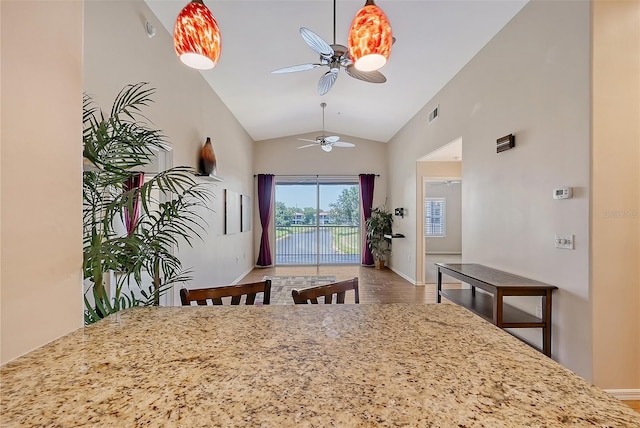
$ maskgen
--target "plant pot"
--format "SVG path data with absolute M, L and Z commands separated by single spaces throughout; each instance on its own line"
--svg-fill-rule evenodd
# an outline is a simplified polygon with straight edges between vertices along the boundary
M 384 269 L 385 263 L 385 261 L 383 260 L 375 260 L 375 268 L 379 270 L 382 269 Z

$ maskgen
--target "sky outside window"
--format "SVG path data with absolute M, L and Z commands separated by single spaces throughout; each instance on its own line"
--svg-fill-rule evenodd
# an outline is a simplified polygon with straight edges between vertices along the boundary
M 316 208 L 316 184 L 312 185 L 276 185 L 276 201 L 284 203 L 287 207 L 298 208 L 302 209 L 306 207 Z M 329 204 L 335 202 L 343 190 L 352 187 L 351 185 L 338 185 L 320 184 L 320 207 L 322 211 L 330 211 Z

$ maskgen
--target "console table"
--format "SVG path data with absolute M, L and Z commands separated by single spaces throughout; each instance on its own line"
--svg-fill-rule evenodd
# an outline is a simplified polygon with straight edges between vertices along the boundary
M 437 302 L 440 303 L 442 296 L 453 302 L 470 310 L 488 321 L 501 328 L 542 328 L 543 347 L 541 351 L 547 356 L 551 356 L 551 333 L 552 293 L 557 287 L 477 264 L 452 264 L 436 263 L 438 271 L 437 294 Z M 504 303 L 503 296 L 542 296 L 542 316 L 538 317 Z M 442 277 L 443 273 L 470 285 L 471 289 L 442 289 Z M 486 293 L 476 293 L 476 287 L 488 292 Z

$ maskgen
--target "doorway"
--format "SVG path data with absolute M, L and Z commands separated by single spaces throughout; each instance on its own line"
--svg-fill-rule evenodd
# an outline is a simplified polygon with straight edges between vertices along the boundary
M 358 177 L 317 176 L 280 176 L 276 178 L 275 193 L 275 265 L 312 265 L 359 264 L 361 247 L 360 204 Z
M 462 219 L 461 196 L 462 180 L 458 178 L 425 178 L 423 187 L 424 191 L 424 230 L 423 234 L 425 254 L 424 284 L 437 284 L 437 269 L 434 263 L 460 263 L 462 259 Z M 447 280 L 451 280 L 450 276 L 445 278 Z
M 418 159 L 416 166 L 417 189 L 416 196 L 416 231 L 417 235 L 416 244 L 416 285 L 435 284 L 437 278 L 434 263 L 439 262 L 451 263 L 460 262 L 462 258 L 462 197 L 464 190 L 462 176 L 462 139 L 461 137 Z

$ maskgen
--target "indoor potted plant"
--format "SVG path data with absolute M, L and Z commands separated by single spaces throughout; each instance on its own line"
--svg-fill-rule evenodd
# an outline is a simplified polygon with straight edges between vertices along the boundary
M 195 169 L 183 166 L 177 166 L 157 173 L 132 188 L 125 186 L 129 179 L 139 175 L 138 171 L 152 163 L 155 153 L 167 147 L 164 135 L 158 130 L 152 129 L 140 111 L 150 105 L 155 90 L 143 83 L 126 86 L 115 99 L 110 114 L 106 114 L 85 95 L 83 106 L 83 155 L 88 166 L 83 173 L 83 269 L 88 288 L 85 293 L 85 323 L 89 324 L 125 308 L 137 306 L 158 305 L 160 298 L 173 284 L 189 280 L 189 270 L 184 269 L 174 252 L 181 242 L 191 245 L 194 238 L 200 238 L 207 230 L 206 223 L 200 212 L 206 210 L 212 195 L 209 189 L 194 179 Z M 123 232 L 118 226 L 127 211 L 134 214 L 128 231 Z M 115 290 L 110 293 L 105 278 L 109 272 L 117 273 Z M 142 280 L 147 274 L 151 279 L 151 283 Z
M 376 269 L 383 269 L 387 255 L 391 253 L 391 240 L 384 235 L 391 235 L 393 219 L 392 215 L 384 205 L 379 207 L 374 208 L 371 213 L 371 217 L 365 221 L 367 241 L 375 262 Z

